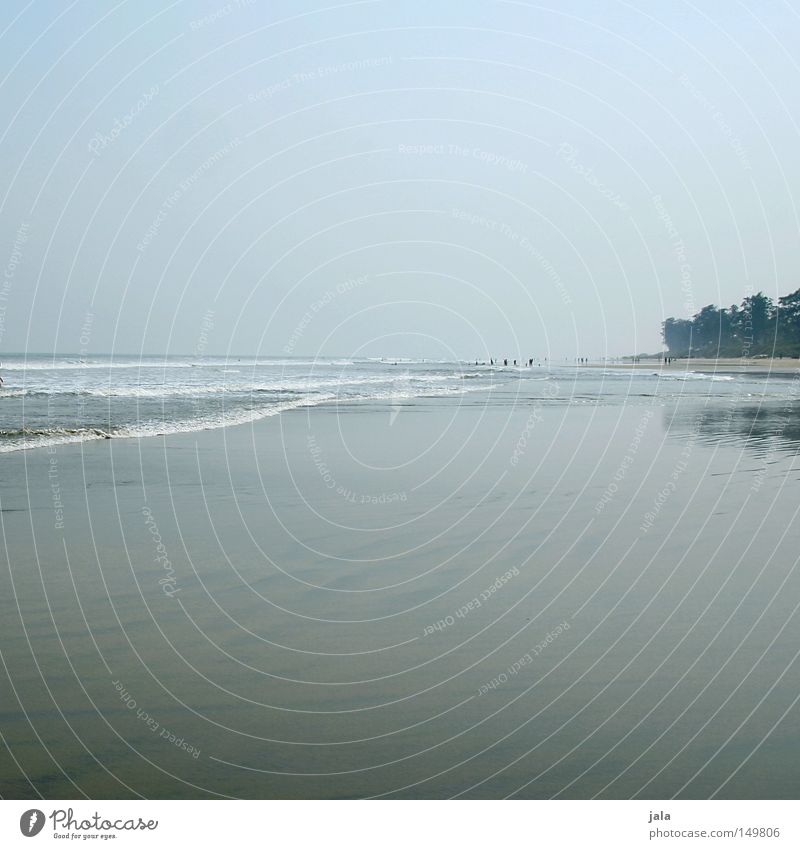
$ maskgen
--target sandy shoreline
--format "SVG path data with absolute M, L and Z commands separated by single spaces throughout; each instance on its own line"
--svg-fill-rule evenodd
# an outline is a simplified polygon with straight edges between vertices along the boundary
M 675 359 L 669 363 L 654 359 L 641 359 L 636 362 L 625 360 L 599 362 L 595 361 L 578 365 L 577 368 L 620 368 L 671 372 L 692 371 L 727 374 L 746 373 L 757 375 L 766 375 L 770 374 L 781 375 L 800 373 L 800 359 L 780 358 L 726 358 L 714 359 L 694 358 L 692 359 Z
M 800 590 L 793 568 L 797 548 L 785 534 L 796 516 L 796 499 L 780 497 L 791 461 L 775 454 L 755 500 L 751 494 L 760 459 L 738 446 L 693 437 L 694 411 L 652 406 L 652 398 L 631 399 L 625 406 L 542 406 L 524 397 L 419 399 L 394 409 L 378 402 L 308 409 L 225 430 L 37 449 L 4 456 L 0 498 L 6 562 L 0 573 L 1 637 L 15 699 L 0 716 L 4 738 L 25 772 L 10 764 L 3 795 L 20 798 L 33 793 L 26 775 L 46 797 L 318 797 L 499 798 L 518 791 L 522 797 L 706 797 L 752 752 L 752 756 L 720 795 L 749 798 L 755 782 L 766 797 L 793 795 L 794 755 L 776 761 L 771 753 L 798 749 L 790 722 L 779 726 L 765 749 L 752 750 L 797 692 L 778 680 L 800 637 L 790 613 Z M 705 766 L 714 749 L 776 681 L 767 709 L 754 715 L 718 758 Z M 758 659 L 778 633 L 775 649 Z

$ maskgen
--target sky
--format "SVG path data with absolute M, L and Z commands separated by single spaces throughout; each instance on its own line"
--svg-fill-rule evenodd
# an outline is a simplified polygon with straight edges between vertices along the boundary
M 2 110 L 0 352 L 392 356 L 444 358 L 617 356 L 661 350 L 660 324 L 667 316 L 688 317 L 708 303 L 729 305 L 760 289 L 774 298 L 800 287 L 800 218 L 792 189 L 799 184 L 800 11 L 789 2 L 537 2 L 266 0 L 6 2 L 0 8 L 0 106 Z

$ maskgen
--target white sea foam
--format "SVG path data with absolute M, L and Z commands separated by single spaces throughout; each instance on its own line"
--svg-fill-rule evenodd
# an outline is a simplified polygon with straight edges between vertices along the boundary
M 335 390 L 345 395 L 362 386 L 392 385 L 399 380 L 405 383 L 424 385 L 458 381 L 464 378 L 476 378 L 482 375 L 457 373 L 446 375 L 410 375 L 404 374 L 372 376 L 352 378 L 327 377 L 299 379 L 278 379 L 255 382 L 242 380 L 191 382 L 187 381 L 151 383 L 145 381 L 128 383 L 106 381 L 90 386 L 81 381 L 38 383 L 30 382 L 25 389 L 11 388 L 0 390 L 0 397 L 18 397 L 26 395 L 80 395 L 99 398 L 190 398 L 198 396 L 239 395 L 245 396 L 257 393 L 288 393 Z
M 148 422 L 106 430 L 94 427 L 78 428 L 58 428 L 35 430 L 24 430 L 18 433 L 21 438 L 18 442 L 0 443 L 0 453 L 61 444 L 115 438 L 140 438 L 201 431 L 243 424 L 276 415 L 293 409 L 326 403 L 332 400 L 332 396 L 317 395 L 278 404 L 258 410 L 244 410 L 193 419 L 178 420 L 171 422 Z
M 273 358 L 256 359 L 232 357 L 228 359 L 224 358 L 204 359 L 181 358 L 158 360 L 130 357 L 115 359 L 110 358 L 101 360 L 73 358 L 11 358 L 7 356 L 2 362 L 2 371 L 61 371 L 153 369 L 163 370 L 197 368 L 217 368 L 224 369 L 235 366 L 269 367 L 273 366 L 296 367 L 304 367 L 346 366 L 357 364 L 358 360 L 334 359 L 302 360 Z
M 404 380 L 400 390 L 386 377 L 357 379 L 348 383 L 340 382 L 347 393 L 318 391 L 323 387 L 337 384 L 335 380 L 317 381 L 314 386 L 316 391 L 254 407 L 243 407 L 180 418 L 171 421 L 147 420 L 107 427 L 83 426 L 24 427 L 17 430 L 0 430 L 0 453 L 5 453 L 62 444 L 121 438 L 141 438 L 193 432 L 222 428 L 250 423 L 296 409 L 337 402 L 346 403 L 375 401 L 385 402 L 426 397 L 441 397 L 482 390 L 480 386 L 435 386 L 433 376 L 420 375 Z M 163 394 L 158 397 L 180 396 L 185 389 L 189 395 L 198 387 L 174 387 L 149 387 L 147 391 L 158 390 Z M 270 391 L 286 391 L 287 384 L 268 384 Z M 291 384 L 308 390 L 308 382 L 301 381 Z M 380 387 L 365 391 L 359 387 L 384 384 Z M 448 380 L 456 380 L 459 375 L 447 375 Z M 84 394 L 91 394 L 99 390 L 84 390 Z M 131 392 L 141 387 L 131 387 Z

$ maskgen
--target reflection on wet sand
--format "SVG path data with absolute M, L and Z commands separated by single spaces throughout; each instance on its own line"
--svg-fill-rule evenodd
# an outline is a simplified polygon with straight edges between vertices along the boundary
M 709 445 L 723 444 L 740 446 L 759 457 L 765 457 L 776 451 L 795 454 L 800 447 L 800 401 L 793 399 L 779 406 L 774 401 L 757 403 L 712 405 L 682 404 L 663 408 L 663 428 L 670 437 L 681 439 L 692 438 Z

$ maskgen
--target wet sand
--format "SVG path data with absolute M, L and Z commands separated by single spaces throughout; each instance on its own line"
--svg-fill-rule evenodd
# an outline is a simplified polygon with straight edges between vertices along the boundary
M 5 455 L 0 493 L 4 547 L 0 577 L 3 709 L 2 793 L 6 797 L 388 797 L 657 798 L 794 798 L 797 794 L 799 630 L 796 537 L 798 471 L 792 452 L 753 453 L 738 440 L 694 430 L 695 411 L 633 398 L 625 406 L 549 405 L 500 393 L 382 405 L 372 403 L 299 410 L 247 426 L 162 438 L 97 442 Z
M 667 363 L 657 359 L 640 359 L 636 362 L 627 360 L 616 360 L 604 362 L 594 361 L 578 365 L 581 368 L 598 368 L 621 367 L 639 370 L 651 369 L 668 372 L 695 371 L 724 374 L 747 374 L 762 375 L 773 374 L 780 375 L 800 373 L 800 359 L 784 358 L 741 357 L 737 358 L 721 358 L 717 359 L 695 358 L 690 359 L 680 358 Z

